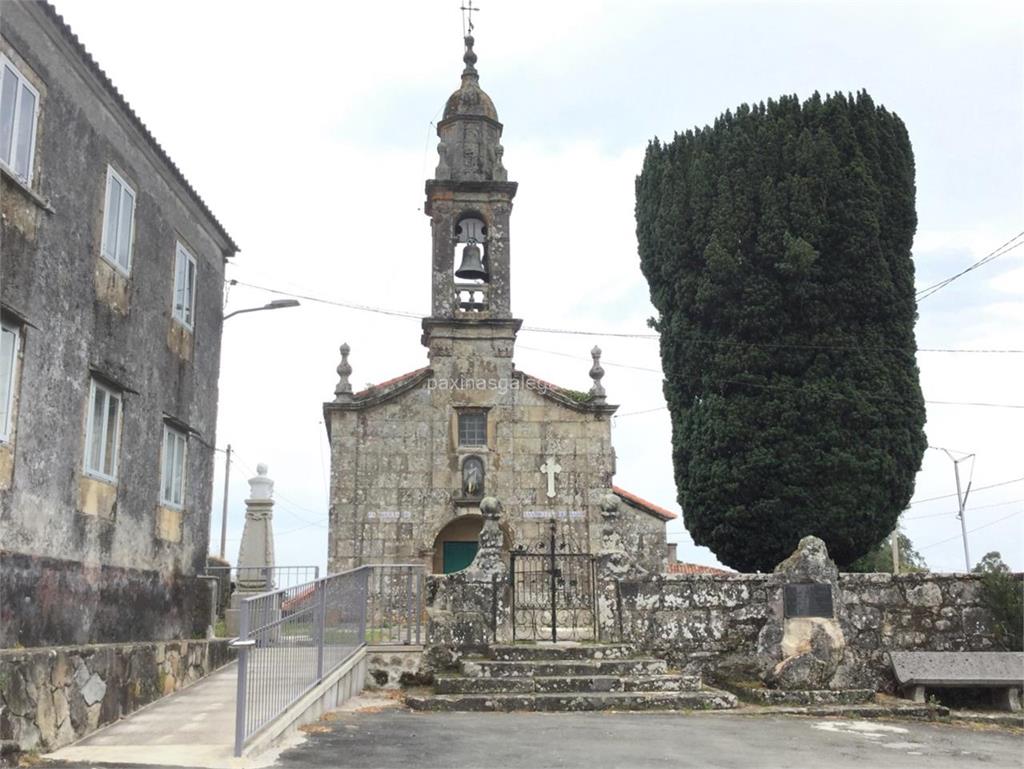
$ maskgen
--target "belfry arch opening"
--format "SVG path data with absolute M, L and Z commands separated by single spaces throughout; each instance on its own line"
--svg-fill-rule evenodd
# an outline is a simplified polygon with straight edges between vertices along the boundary
M 483 517 L 476 513 L 466 513 L 449 522 L 438 533 L 434 542 L 432 565 L 432 573 L 445 574 L 463 570 L 471 564 L 479 547 L 479 538 L 483 523 Z M 503 554 L 507 554 L 512 546 L 508 530 L 502 525 L 503 540 L 502 547 Z
M 459 309 L 466 312 L 479 312 L 488 309 L 488 286 L 490 275 L 487 235 L 487 226 L 482 215 L 474 211 L 466 211 L 455 222 L 454 233 L 455 249 L 453 257 L 455 288 Z

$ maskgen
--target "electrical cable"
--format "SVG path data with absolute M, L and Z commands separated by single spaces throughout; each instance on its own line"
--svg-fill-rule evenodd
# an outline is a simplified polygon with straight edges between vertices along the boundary
M 996 520 L 968 530 L 966 533 L 969 534 L 997 524 L 1019 515 L 1024 514 L 1024 510 L 1021 510 Z M 962 539 L 962 534 L 958 534 L 954 536 L 916 549 L 920 550 L 918 551 L 927 549 L 956 540 Z
M 229 283 L 282 296 L 348 309 L 416 320 L 423 320 L 423 314 L 402 310 L 398 310 L 339 300 L 328 299 L 310 294 L 271 288 L 231 278 Z M 704 339 L 693 337 L 687 341 L 699 344 L 778 349 L 795 349 L 845 351 L 891 351 L 902 352 L 903 348 L 886 346 L 824 345 L 789 343 L 757 342 Z M 603 331 L 594 331 L 548 327 L 523 326 L 521 331 L 526 332 L 616 338 L 642 339 L 659 340 L 661 335 Z M 921 348 L 917 348 L 916 353 L 1024 354 L 1024 349 Z

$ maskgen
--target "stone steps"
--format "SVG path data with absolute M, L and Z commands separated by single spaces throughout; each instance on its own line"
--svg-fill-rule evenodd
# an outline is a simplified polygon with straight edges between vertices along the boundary
M 662 660 L 652 659 L 578 660 L 508 661 L 465 658 L 461 664 L 462 673 L 467 676 L 491 678 L 534 677 L 616 676 L 626 677 L 663 675 L 667 673 L 667 664 Z
M 658 710 L 722 709 L 735 708 L 738 700 L 732 693 L 703 688 L 700 676 L 669 673 L 665 660 L 635 656 L 635 648 L 621 644 L 583 644 L 582 643 L 495 645 L 489 648 L 485 657 L 465 657 L 460 664 L 460 675 L 435 675 L 433 694 L 410 694 L 405 700 L 412 709 L 430 711 L 639 711 Z
M 701 688 L 701 678 L 697 676 L 668 674 L 662 675 L 624 677 L 609 675 L 571 676 L 500 677 L 484 678 L 469 676 L 436 676 L 434 682 L 435 692 L 439 694 L 483 694 L 576 693 L 631 692 L 667 692 L 696 691 Z
M 529 694 L 437 694 L 422 696 L 407 696 L 406 702 L 413 710 L 428 711 L 545 711 L 568 712 L 593 711 L 704 710 L 735 708 L 737 703 L 735 696 L 727 692 L 711 689 L 697 691 L 651 692 L 537 693 Z
M 545 661 L 568 660 L 601 660 L 626 659 L 635 656 L 635 650 L 631 645 L 622 644 L 545 643 L 534 644 L 505 644 L 492 645 L 489 649 L 489 658 L 498 661 Z

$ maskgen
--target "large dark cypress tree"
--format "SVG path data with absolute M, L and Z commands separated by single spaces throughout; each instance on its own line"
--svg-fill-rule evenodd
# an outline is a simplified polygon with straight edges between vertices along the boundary
M 657 309 L 666 397 L 673 423 L 673 460 L 686 525 L 696 543 L 708 546 L 722 562 L 740 570 L 768 570 L 789 554 L 805 534 L 823 538 L 836 562 L 846 565 L 875 547 L 892 529 L 910 498 L 926 444 L 923 429 L 925 414 L 916 363 L 914 271 L 910 251 L 916 226 L 914 164 L 909 137 L 901 120 L 862 92 L 855 96 L 814 96 L 802 104 L 794 95 L 724 113 L 713 125 L 650 145 L 635 189 L 640 262 Z

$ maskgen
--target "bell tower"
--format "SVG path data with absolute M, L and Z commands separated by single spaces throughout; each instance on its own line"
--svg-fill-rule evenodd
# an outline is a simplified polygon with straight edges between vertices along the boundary
M 480 88 L 472 35 L 465 36 L 464 65 L 460 86 L 448 99 L 437 127 L 439 160 L 433 179 L 427 179 L 425 212 L 431 219 L 432 243 L 432 316 L 423 320 L 423 344 L 428 347 L 432 366 L 440 364 L 439 358 L 470 355 L 511 359 L 516 332 L 522 322 L 511 318 L 509 221 L 517 183 L 509 181 L 502 160 L 502 126 L 491 98 Z

